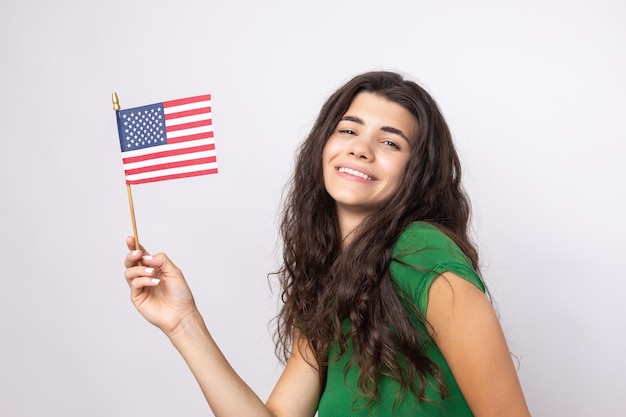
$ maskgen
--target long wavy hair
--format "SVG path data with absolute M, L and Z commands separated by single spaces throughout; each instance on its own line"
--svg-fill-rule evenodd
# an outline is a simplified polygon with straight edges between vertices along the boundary
M 351 340 L 359 372 L 358 385 L 360 394 L 371 404 L 378 396 L 378 379 L 384 375 L 399 381 L 401 393 L 408 389 L 420 400 L 429 400 L 425 392 L 427 377 L 433 377 L 443 398 L 448 393 L 440 369 L 425 353 L 425 344 L 429 336 L 416 326 L 416 320 L 426 321 L 417 309 L 393 283 L 389 270 L 394 244 L 408 225 L 416 221 L 425 221 L 437 226 L 455 241 L 478 271 L 478 254 L 468 235 L 470 208 L 469 201 L 461 186 L 461 168 L 449 129 L 435 101 L 422 87 L 394 72 L 369 72 L 353 78 L 331 95 L 323 106 L 310 134 L 300 147 L 290 188 L 286 197 L 280 230 L 283 240 L 283 265 L 277 272 L 281 284 L 283 305 L 276 319 L 276 353 L 286 362 L 292 350 L 302 346 L 292 346 L 295 327 L 306 337 L 314 356 L 323 389 L 325 382 L 331 344 L 338 343 L 342 354 L 348 347 L 347 341 Z M 418 127 L 400 189 L 392 199 L 365 219 L 352 236 L 349 243 L 343 247 L 337 218 L 335 202 L 325 190 L 322 171 L 322 152 L 327 140 L 357 94 L 362 92 L 372 93 L 404 107 L 416 118 Z M 341 328 L 347 318 L 352 323 L 348 332 Z

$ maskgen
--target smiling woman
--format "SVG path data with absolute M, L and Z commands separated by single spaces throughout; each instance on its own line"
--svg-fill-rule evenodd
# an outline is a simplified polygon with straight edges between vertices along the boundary
M 528 409 L 498 321 L 486 294 L 478 269 L 478 254 L 468 236 L 469 202 L 461 186 L 461 169 L 450 132 L 433 98 L 417 84 L 391 72 L 371 72 L 353 78 L 327 99 L 311 132 L 300 148 L 290 192 L 286 201 L 281 229 L 284 245 L 282 268 L 276 272 L 281 281 L 283 306 L 277 320 L 277 351 L 283 355 L 287 365 L 265 405 L 232 369 L 208 331 L 181 271 L 162 253 L 150 257 L 144 249 L 129 252 L 125 260 L 132 301 L 145 318 L 163 330 L 187 362 L 216 416 L 285 416 L 296 417 L 387 416 L 529 416 Z M 134 238 L 127 238 L 127 246 L 134 248 Z

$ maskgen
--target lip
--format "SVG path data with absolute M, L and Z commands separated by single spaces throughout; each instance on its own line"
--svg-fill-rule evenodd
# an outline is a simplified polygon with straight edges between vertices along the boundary
M 364 181 L 376 181 L 378 180 L 372 173 L 365 169 L 357 165 L 351 164 L 339 164 L 334 167 L 336 172 L 341 175 L 349 176 L 349 177 L 358 179 Z M 370 177 L 366 179 L 356 175 L 349 173 L 340 171 L 341 168 L 349 169 L 363 174 Z

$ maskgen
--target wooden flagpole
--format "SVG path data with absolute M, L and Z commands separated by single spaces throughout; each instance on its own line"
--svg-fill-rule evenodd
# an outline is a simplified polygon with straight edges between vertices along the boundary
M 131 188 L 130 184 L 126 183 L 127 193 L 130 211 L 132 224 L 133 234 L 135 241 L 135 248 L 137 251 L 140 247 L 138 236 L 136 221 L 133 200 L 132 195 Z M 113 91 L 112 96 L 113 108 L 117 113 L 121 109 L 118 98 L 117 94 Z

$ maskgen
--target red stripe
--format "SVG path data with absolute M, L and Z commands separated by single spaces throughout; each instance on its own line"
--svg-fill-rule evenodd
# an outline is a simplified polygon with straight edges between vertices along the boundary
M 168 143 L 172 144 L 177 143 L 185 142 L 202 139 L 211 138 L 213 137 L 213 133 L 212 131 L 210 132 L 205 132 L 189 135 L 173 138 L 168 139 Z
M 195 109 L 184 111 L 174 113 L 170 113 L 165 115 L 165 120 L 170 120 L 175 118 L 186 117 L 200 114 L 209 113 L 211 112 L 211 106 L 207 107 Z
M 180 149 L 158 152 L 138 156 L 123 158 L 123 163 L 125 164 L 166 157 L 168 156 L 172 156 L 198 152 L 213 150 L 215 149 L 215 144 L 208 144 Z
M 188 129 L 197 127 L 206 126 L 212 125 L 212 120 L 210 119 L 208 120 L 204 120 L 188 123 L 181 124 L 179 125 L 169 126 L 168 127 L 166 123 L 166 132 L 170 132 L 175 131 Z
M 214 135 L 212 131 L 208 132 L 204 132 L 190 135 L 182 136 L 176 138 L 172 138 L 168 139 L 168 143 L 172 144 L 202 139 L 212 138 Z
M 163 106 L 165 107 L 169 107 L 187 104 L 203 101 L 211 100 L 211 94 L 206 94 L 208 95 L 204 95 L 186 98 L 168 101 L 163 102 Z
M 214 156 L 202 158 L 187 160 L 154 165 L 152 165 L 140 168 L 125 170 L 126 175 L 133 175 L 142 173 L 162 170 L 167 169 L 203 164 L 216 162 L 216 157 Z
M 211 169 L 186 173 L 178 174 L 156 177 L 148 178 L 140 180 L 134 180 L 132 181 L 126 180 L 126 183 L 130 185 L 140 184 L 160 181 L 181 178 L 192 177 L 218 173 L 218 169 L 216 168 Z

